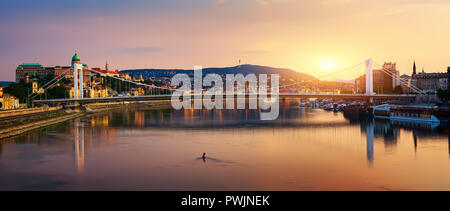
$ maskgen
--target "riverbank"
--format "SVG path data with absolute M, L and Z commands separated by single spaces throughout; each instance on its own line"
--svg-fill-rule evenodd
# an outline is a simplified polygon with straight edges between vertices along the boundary
M 67 109 L 61 109 L 60 107 L 42 108 L 35 108 L 20 112 L 20 114 L 5 116 L 5 118 L 0 118 L 0 141 L 15 136 L 37 129 L 57 124 L 89 114 L 105 112 L 112 110 L 121 109 L 137 108 L 141 109 L 150 110 L 171 109 L 171 103 L 167 100 L 162 100 L 160 101 L 129 102 L 109 103 L 89 104 L 81 108 Z
M 0 141 L 6 138 L 22 134 L 29 131 L 36 129 L 45 127 L 56 124 L 61 123 L 65 121 L 83 116 L 86 112 L 76 112 L 68 110 L 64 110 L 51 115 L 45 114 L 39 115 L 37 118 L 35 115 L 34 120 L 19 118 L 12 121 L 18 123 L 14 125 L 4 126 L 0 130 Z
M 85 106 L 87 112 L 94 113 L 103 112 L 116 109 L 127 108 L 137 108 L 149 110 L 171 109 L 172 109 L 171 102 L 170 100 L 160 100 L 158 101 L 153 101 L 131 102 L 124 102 L 108 103 L 104 103 L 90 104 Z

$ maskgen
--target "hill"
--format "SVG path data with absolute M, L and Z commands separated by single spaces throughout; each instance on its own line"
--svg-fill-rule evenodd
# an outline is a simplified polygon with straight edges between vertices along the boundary
M 223 76 L 227 74 L 236 74 L 241 73 L 245 75 L 253 73 L 257 75 L 260 74 L 279 74 L 281 78 L 285 78 L 301 80 L 317 80 L 316 78 L 308 74 L 297 72 L 291 69 L 283 68 L 277 68 L 265 66 L 254 65 L 250 65 L 246 64 L 232 67 L 210 68 L 203 68 L 203 75 L 214 73 Z M 187 74 L 191 77 L 193 77 L 193 70 L 181 69 L 135 69 L 133 70 L 121 70 L 120 72 L 128 74 L 134 77 L 140 77 L 141 74 L 145 80 L 152 77 L 168 77 L 170 78 L 179 73 L 183 73 Z
M 10 85 L 11 84 L 15 82 L 9 81 L 0 81 L 0 88 L 1 86 L 5 86 L 5 87 Z

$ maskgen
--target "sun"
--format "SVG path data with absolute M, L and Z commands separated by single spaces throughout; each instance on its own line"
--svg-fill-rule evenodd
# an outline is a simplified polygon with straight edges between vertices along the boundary
M 326 60 L 321 62 L 321 67 L 324 69 L 334 69 L 336 66 L 336 62 L 332 60 Z

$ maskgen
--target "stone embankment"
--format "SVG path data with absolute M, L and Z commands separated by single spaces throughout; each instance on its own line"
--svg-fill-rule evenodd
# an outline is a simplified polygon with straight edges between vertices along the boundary
M 40 114 L 36 116 L 30 117 L 19 117 L 11 122 L 0 122 L 4 125 L 0 129 L 0 140 L 10 137 L 18 135 L 36 129 L 45 127 L 56 124 L 61 123 L 68 120 L 83 116 L 86 112 L 76 112 L 69 109 L 67 110 L 62 110 L 59 112 L 53 113 L 50 115 L 44 114 Z
M 26 132 L 37 129 L 60 123 L 83 116 L 90 113 L 106 112 L 107 111 L 119 109 L 135 109 L 135 108 L 148 110 L 171 109 L 171 101 L 165 100 L 159 101 L 137 102 L 129 103 L 125 102 L 113 103 L 108 103 L 90 104 L 80 108 L 68 109 L 64 109 L 61 107 L 49 107 L 25 109 L 6 111 L 0 112 L 0 140 L 25 133 Z

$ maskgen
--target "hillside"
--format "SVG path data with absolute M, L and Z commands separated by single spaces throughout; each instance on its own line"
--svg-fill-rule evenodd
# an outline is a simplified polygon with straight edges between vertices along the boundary
M 3 86 L 7 86 L 15 82 L 9 81 L 0 81 L 0 87 Z
M 316 78 L 310 75 L 303 73 L 297 72 L 291 69 L 283 68 L 276 68 L 264 66 L 252 65 L 242 65 L 238 66 L 231 67 L 213 68 L 203 68 L 203 75 L 213 73 L 221 75 L 230 74 L 236 74 L 241 73 L 245 75 L 253 73 L 257 75 L 260 74 L 279 74 L 281 78 L 289 78 L 301 80 L 316 80 Z M 133 70 L 121 70 L 120 72 L 126 73 L 134 77 L 140 77 L 141 74 L 145 80 L 152 77 L 172 77 L 179 73 L 183 73 L 187 74 L 192 77 L 193 75 L 193 70 L 179 69 L 137 69 Z

